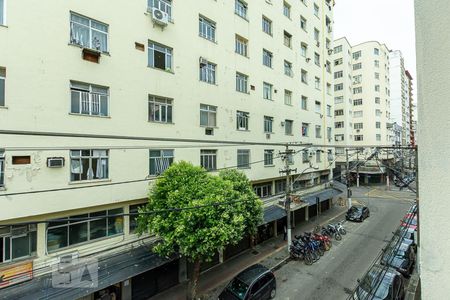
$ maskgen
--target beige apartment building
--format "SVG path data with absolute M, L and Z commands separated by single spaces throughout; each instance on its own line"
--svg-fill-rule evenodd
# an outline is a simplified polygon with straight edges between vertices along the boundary
M 135 235 L 135 219 L 126 214 L 136 213 L 139 205 L 145 203 L 149 188 L 157 177 L 174 161 L 186 160 L 214 172 L 222 168 L 236 167 L 246 173 L 254 185 L 255 191 L 265 202 L 264 228 L 271 237 L 282 230 L 284 208 L 278 202 L 286 190 L 285 179 L 279 172 L 284 165 L 278 153 L 285 150 L 284 144 L 292 142 L 296 154 L 289 158 L 291 167 L 295 170 L 293 187 L 304 199 L 293 211 L 295 224 L 330 206 L 330 200 L 338 191 L 328 187 L 334 165 L 333 141 L 334 111 L 332 62 L 333 20 L 333 1 L 319 0 L 246 2 L 242 0 L 196 1 L 144 0 L 127 2 L 126 6 L 114 1 L 59 1 L 31 2 L 0 0 L 0 206 L 0 275 L 6 275 L 0 286 L 0 297 L 11 298 L 48 295 L 70 299 L 81 298 L 92 299 L 108 293 L 121 294 L 123 299 L 151 296 L 188 278 L 191 266 L 182 258 L 163 259 L 149 252 L 155 237 Z M 52 270 L 69 257 L 72 261 L 87 257 L 99 259 L 99 286 L 81 289 L 61 289 L 52 286 Z M 220 252 L 208 267 L 225 260 L 249 246 L 244 239 L 240 245 Z M 380 47 L 380 69 L 384 68 L 384 48 Z M 315 208 L 320 197 L 320 210 Z M 373 141 L 369 134 L 364 141 Z

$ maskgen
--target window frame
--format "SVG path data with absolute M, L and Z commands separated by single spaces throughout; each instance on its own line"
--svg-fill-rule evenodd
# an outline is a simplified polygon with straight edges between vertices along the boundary
M 263 82 L 263 99 L 268 100 L 272 100 L 273 102 L 273 85 L 267 82 Z
M 215 43 L 216 41 L 216 22 L 215 22 L 208 18 L 203 16 L 204 15 L 199 15 L 199 36 L 205 39 Z
M 266 49 L 263 49 L 263 65 L 268 67 L 271 68 L 272 68 L 273 58 L 273 53 Z
M 110 171 L 110 167 L 109 163 L 110 159 L 110 153 L 109 149 L 72 149 L 69 150 L 70 164 L 70 182 L 75 182 L 94 181 L 105 180 L 109 179 Z M 96 174 L 93 174 L 93 159 L 97 159 L 96 173 L 100 171 L 98 170 L 99 162 L 101 167 L 104 167 L 103 161 L 106 161 L 106 167 L 105 174 L 101 177 Z M 86 179 L 82 179 L 83 171 L 83 159 L 88 161 L 89 166 L 86 175 Z M 78 174 L 73 172 L 76 167 L 77 169 L 76 163 L 74 166 L 74 161 L 78 160 L 79 162 L 78 168 L 79 168 Z M 89 151 L 89 155 L 83 155 L 83 151 Z M 94 156 L 94 151 L 97 151 L 98 156 Z M 78 175 L 79 179 L 75 179 L 74 175 Z M 79 155 L 75 155 L 75 152 L 79 152 Z M 103 156 L 102 153 L 107 153 Z M 94 178 L 98 176 L 100 178 Z
M 273 132 L 273 124 L 274 118 L 270 116 L 264 116 L 264 133 L 268 134 L 266 133 L 272 134 Z
M 37 256 L 37 225 L 14 225 L 12 226 L 0 226 L 1 232 L 0 236 L 0 240 L 2 240 L 0 252 L 1 256 L 0 257 L 0 265 L 16 262 L 28 258 Z M 28 240 L 28 254 L 26 255 L 14 257 L 14 240 L 20 239 L 26 237 Z
M 148 7 L 152 8 L 156 8 L 168 14 L 170 22 L 171 21 L 173 21 L 172 14 L 172 0 L 148 0 L 147 3 Z M 158 4 L 156 7 L 155 3 L 159 3 Z
M 0 188 L 4 187 L 5 185 L 5 170 L 6 156 L 4 150 L 0 149 Z
M 207 170 L 208 171 L 213 171 L 217 170 L 217 152 L 219 152 L 215 149 L 200 149 L 200 166 Z
M 262 31 L 271 36 L 273 35 L 272 22 L 272 20 L 263 15 L 262 18 Z
M 264 152 L 264 166 L 274 166 L 274 161 L 273 163 L 274 157 L 273 158 L 274 150 L 272 149 L 265 149 Z
M 148 40 L 148 44 L 147 49 L 148 50 L 147 59 L 148 67 L 155 69 L 163 70 L 164 71 L 173 72 L 173 48 L 156 42 L 151 40 Z M 155 58 L 155 52 L 158 52 L 164 54 L 164 69 L 157 66 L 156 67 Z M 161 50 L 164 49 L 164 51 Z M 152 57 L 152 62 L 151 60 Z
M 235 11 L 234 9 L 235 14 L 244 19 L 247 20 L 248 8 L 248 3 L 244 1 L 240 0 L 235 0 Z
M 173 164 L 175 159 L 175 150 L 173 149 L 149 149 L 149 176 L 159 176 Z M 154 152 L 153 154 L 158 151 L 159 152 L 159 156 L 155 155 L 152 156 L 152 152 Z M 156 165 L 155 166 L 154 169 L 152 164 Z M 153 168 L 155 172 L 152 172 Z M 161 161 L 156 161 L 159 160 Z
M 150 122 L 166 124 L 173 124 L 173 99 L 149 94 L 148 97 L 148 121 Z M 158 121 L 155 116 L 157 110 L 159 112 L 159 116 Z M 163 110 L 165 113 L 165 118 L 163 118 Z M 158 109 L 155 108 L 158 107 Z M 169 119 L 170 116 L 170 121 Z
M 2 87 L 3 92 L 0 95 L 0 107 L 5 107 L 6 101 L 6 68 L 0 67 L 0 79 L 1 83 L 0 84 Z
M 70 83 L 71 103 L 70 108 L 70 113 L 78 115 L 88 116 L 109 117 L 110 101 L 109 91 L 109 87 L 93 84 L 87 83 L 71 80 Z M 74 103 L 73 101 L 74 93 L 78 93 L 78 112 L 74 110 Z M 106 97 L 106 113 L 102 114 L 102 97 Z M 85 102 L 83 98 L 83 95 L 88 96 Z M 94 107 L 98 107 L 96 115 Z M 87 106 L 85 105 L 89 106 L 87 110 L 82 109 Z M 105 92 L 99 92 L 102 88 Z M 82 103 L 87 102 L 87 105 Z
M 69 44 L 102 52 L 103 53 L 109 53 L 109 26 L 108 24 L 83 15 L 70 10 L 70 35 Z M 82 41 L 78 42 L 75 39 L 74 25 L 81 26 L 86 29 L 86 27 L 89 33 L 88 38 L 88 45 L 83 45 Z M 106 44 L 105 49 L 98 48 L 93 46 L 93 32 L 95 32 L 106 35 Z M 103 31 L 98 28 L 93 27 L 92 22 L 94 22 L 106 27 L 106 31 Z M 73 16 L 83 19 L 89 23 L 88 25 L 78 22 L 73 20 Z
M 283 1 L 283 15 L 290 19 L 291 19 L 291 5 L 285 1 Z
M 236 91 L 239 92 L 248 94 L 248 75 L 238 72 L 236 72 Z
M 237 168 L 240 169 L 249 169 L 251 168 L 250 159 L 250 149 L 237 149 Z M 244 161 L 240 163 L 240 159 Z
M 236 53 L 245 57 L 248 57 L 248 40 L 241 36 L 236 34 L 235 37 L 235 53 Z
M 285 89 L 284 92 L 284 104 L 287 105 L 292 105 L 292 93 L 293 95 L 292 91 Z
M 293 120 L 285 119 L 284 124 L 285 131 L 285 135 L 287 135 L 292 136 L 293 134 Z
M 218 107 L 213 105 L 205 104 L 200 103 L 200 127 L 204 127 L 211 128 L 217 127 L 217 113 Z M 205 115 L 206 117 L 206 124 L 202 124 L 202 112 L 204 117 Z
M 249 123 L 250 113 L 248 112 L 240 111 L 236 111 L 236 129 L 239 131 L 248 131 L 249 129 Z
M 209 61 L 202 66 L 202 63 L 199 63 L 199 80 L 206 83 L 214 85 L 216 85 L 217 79 L 216 80 L 217 69 L 217 65 Z

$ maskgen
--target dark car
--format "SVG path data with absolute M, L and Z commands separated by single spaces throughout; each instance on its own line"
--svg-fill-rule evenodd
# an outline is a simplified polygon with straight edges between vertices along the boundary
M 390 266 L 395 269 L 400 273 L 406 278 L 410 277 L 414 269 L 416 255 L 415 254 L 414 244 L 405 243 L 405 242 L 397 238 L 397 242 L 395 242 L 393 247 L 387 249 L 384 253 L 381 259 L 381 264 Z
M 358 300 L 368 299 L 379 300 L 401 300 L 405 299 L 404 282 L 402 275 L 392 268 L 378 265 L 374 265 L 365 277 L 361 281 L 353 296 L 353 299 Z
M 276 294 L 276 280 L 274 275 L 271 270 L 260 264 L 256 264 L 249 267 L 234 277 L 231 281 L 219 296 L 219 300 L 260 300 L 273 299 Z
M 358 221 L 362 222 L 363 221 L 370 216 L 370 212 L 368 208 L 369 207 L 361 206 L 353 206 L 347 211 L 346 216 L 346 220 L 354 221 Z
M 394 238 L 398 239 L 397 240 L 401 239 L 403 244 L 411 245 L 414 250 L 415 253 L 417 253 L 417 245 L 415 242 L 415 238 L 414 234 L 415 230 L 410 228 L 403 227 L 399 227 L 401 228 L 394 232 Z

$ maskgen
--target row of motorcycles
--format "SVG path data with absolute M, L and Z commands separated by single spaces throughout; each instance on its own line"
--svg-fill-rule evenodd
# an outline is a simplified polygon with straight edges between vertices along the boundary
M 310 265 L 319 260 L 321 255 L 322 257 L 325 252 L 331 249 L 332 243 L 332 237 L 336 240 L 342 240 L 342 235 L 346 235 L 346 230 L 340 222 L 336 224 L 329 224 L 323 227 L 318 227 L 312 232 L 306 232 L 302 235 L 295 235 L 295 240 L 293 240 L 290 249 L 290 256 L 294 259 L 304 260 L 306 265 Z

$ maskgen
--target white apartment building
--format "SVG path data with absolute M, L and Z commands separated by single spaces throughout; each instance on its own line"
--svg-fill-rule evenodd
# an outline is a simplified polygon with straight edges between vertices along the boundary
M 366 42 L 358 45 L 352 46 L 345 37 L 334 41 L 333 62 L 334 70 L 335 132 L 334 140 L 337 145 L 356 147 L 380 146 L 391 145 L 392 134 L 388 130 L 390 110 L 389 50 L 385 45 L 375 41 Z M 374 165 L 360 168 L 358 173 L 363 173 L 364 183 L 383 181 L 383 168 Z M 346 157 L 344 153 L 344 148 L 337 148 L 337 173 L 345 168 Z M 356 160 L 355 149 L 349 158 L 350 162 Z
M 432 300 L 448 298 L 448 278 L 450 278 L 450 254 L 448 250 L 450 246 L 450 239 L 446 238 L 449 234 L 445 225 L 448 218 L 448 200 L 446 196 L 450 193 L 450 177 L 448 173 L 450 166 L 450 158 L 448 154 L 450 147 L 450 141 L 449 137 L 450 127 L 449 117 L 450 105 L 448 98 L 448 88 L 450 61 L 442 58 L 447 55 L 450 44 L 450 40 L 447 33 L 441 29 L 450 27 L 449 13 L 450 15 L 450 7 L 447 0 L 433 0 L 429 1 L 415 1 L 416 49 L 417 56 L 418 92 L 417 96 L 418 110 L 418 165 L 419 169 L 418 180 L 418 234 L 419 238 L 418 251 L 420 283 L 420 289 L 419 298 Z
M 410 87 L 409 82 L 404 65 L 404 59 L 400 50 L 396 50 L 389 53 L 389 58 L 390 70 L 389 72 L 391 92 L 390 102 L 391 104 L 390 110 L 391 114 L 390 122 L 395 123 L 402 127 L 401 132 L 401 145 L 405 146 L 410 144 L 410 131 L 411 127 L 410 122 Z
M 150 296 L 186 279 L 191 269 L 184 259 L 162 259 L 147 250 L 156 238 L 135 235 L 135 220 L 125 214 L 137 212 L 138 206 L 146 202 L 149 186 L 173 161 L 188 160 L 213 172 L 222 168 L 236 167 L 245 172 L 254 184 L 255 192 L 265 200 L 266 207 L 279 212 L 284 210 L 269 200 L 285 193 L 285 180 L 279 172 L 284 165 L 278 154 L 286 143 L 320 144 L 290 157 L 292 169 L 296 169 L 294 188 L 301 193 L 319 193 L 327 200 L 334 195 L 335 190 L 320 190 L 329 179 L 334 165 L 332 145 L 334 117 L 332 59 L 332 1 L 294 0 L 247 2 L 242 0 L 198 1 L 147 0 L 132 1 L 125 6 L 111 1 L 61 1 L 29 2 L 0 0 L 0 206 L 0 271 L 0 275 L 8 274 L 0 285 L 0 297 L 13 298 L 32 295 L 91 299 L 112 291 L 126 299 L 144 294 Z M 97 288 L 75 289 L 59 289 L 49 286 L 52 268 L 68 255 L 73 259 L 88 257 L 99 258 L 99 275 L 102 279 Z M 271 224 L 272 236 L 280 230 L 279 219 L 265 214 L 265 222 Z M 307 218 L 315 200 L 300 207 L 297 218 Z M 237 251 L 225 249 L 212 264 L 226 259 Z M 298 151 L 306 148 L 296 145 L 293 149 Z

